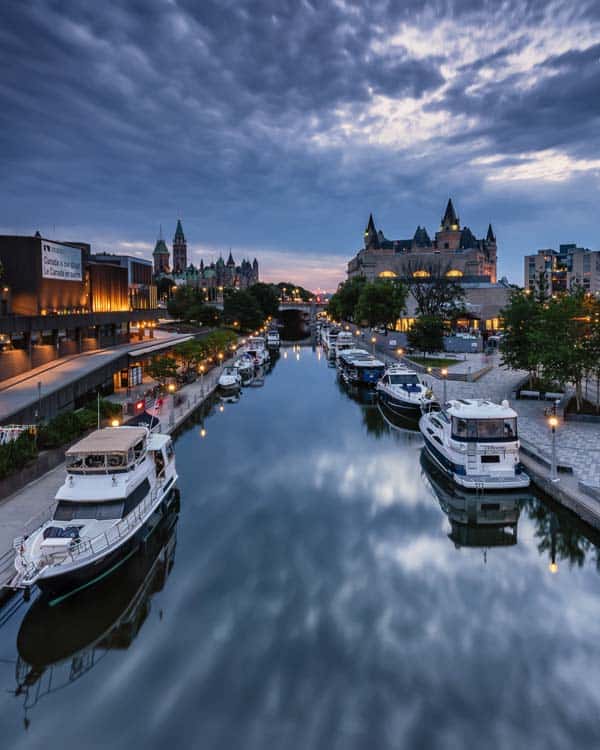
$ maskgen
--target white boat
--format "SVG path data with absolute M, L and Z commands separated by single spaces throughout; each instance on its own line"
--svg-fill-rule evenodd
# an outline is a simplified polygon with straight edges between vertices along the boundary
M 274 329 L 270 329 L 267 333 L 266 339 L 267 347 L 277 349 L 280 347 L 280 336 L 278 331 Z
M 236 367 L 232 365 L 229 365 L 224 368 L 218 379 L 218 386 L 221 391 L 228 392 L 240 390 L 242 383 L 242 379 L 241 375 Z
M 254 361 L 257 366 L 263 365 L 271 358 L 265 344 L 265 340 L 263 337 L 255 336 L 253 337 L 249 337 L 245 349 L 245 353 L 249 355 Z
M 324 347 L 328 353 L 329 357 L 335 357 L 336 347 L 337 338 L 340 332 L 339 328 L 331 326 L 327 328 L 322 336 L 322 342 Z
M 66 450 L 66 480 L 56 494 L 57 505 L 52 519 L 46 522 L 28 537 L 20 537 L 14 541 L 16 574 L 10 584 L 16 588 L 38 587 L 53 594 L 73 593 L 89 586 L 114 571 L 133 554 L 176 496 L 175 484 L 177 479 L 174 450 L 170 436 L 150 432 L 146 427 L 123 427 L 99 429 Z
M 335 350 L 336 358 L 339 358 L 340 353 L 343 351 L 356 348 L 355 347 L 354 337 L 351 331 L 340 331 L 337 336 L 335 343 Z
M 255 369 L 255 362 L 249 355 L 243 354 L 234 361 L 233 366 L 237 371 L 241 377 L 242 384 L 244 384 L 251 380 L 254 375 Z
M 519 459 L 519 444 L 517 426 L 518 415 L 505 400 L 500 405 L 486 400 L 460 399 L 449 401 L 443 411 L 425 413 L 420 419 L 419 427 L 425 441 L 425 447 L 434 462 L 452 481 L 464 488 L 473 490 L 494 489 L 492 490 L 528 488 L 530 481 L 528 475 L 523 471 Z
M 418 420 L 423 412 L 432 410 L 440 407 L 431 389 L 420 381 L 416 372 L 401 364 L 392 364 L 386 368 L 385 372 L 377 384 L 376 388 L 379 401 L 391 411 L 406 418 Z

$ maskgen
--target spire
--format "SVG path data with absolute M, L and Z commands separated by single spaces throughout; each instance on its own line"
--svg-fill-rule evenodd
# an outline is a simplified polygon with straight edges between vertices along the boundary
M 455 211 L 451 198 L 449 198 L 446 209 L 444 215 L 442 219 L 441 225 L 444 230 L 455 230 L 460 229 L 460 224 L 459 219 Z
M 235 262 L 232 256 L 231 249 L 230 250 L 229 255 L 227 261 L 227 266 L 235 266 Z
M 495 242 L 496 240 L 492 227 L 491 222 L 488 227 L 486 239 L 487 242 Z
M 368 223 L 364 235 L 364 242 L 365 248 L 380 248 L 380 242 L 378 234 L 376 230 L 373 218 L 372 213 L 370 213 Z
M 174 237 L 174 241 L 185 241 L 185 238 L 180 218 L 177 221 L 176 229 Z

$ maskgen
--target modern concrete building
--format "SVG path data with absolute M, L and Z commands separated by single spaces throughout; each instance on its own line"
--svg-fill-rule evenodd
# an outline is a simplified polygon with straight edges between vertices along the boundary
M 537 289 L 542 279 L 550 294 L 563 292 L 577 285 L 592 293 L 600 293 L 600 251 L 593 251 L 587 248 L 582 248 L 571 242 L 571 244 L 561 244 L 558 251 L 551 249 L 542 249 L 533 254 L 525 256 L 524 263 L 524 284 L 526 289 Z
M 157 290 L 153 280 L 153 269 L 152 262 L 148 260 L 123 254 L 101 253 L 96 253 L 92 257 L 95 262 L 121 266 L 127 270 L 129 305 L 130 310 L 153 310 L 157 308 Z
M 130 341 L 130 323 L 150 323 L 145 329 L 150 331 L 159 314 L 155 309 L 131 310 L 127 268 L 120 263 L 95 259 L 88 243 L 60 242 L 41 237 L 38 233 L 34 236 L 0 236 L 0 259 L 2 266 L 0 285 L 0 381 L 65 356 L 103 348 Z

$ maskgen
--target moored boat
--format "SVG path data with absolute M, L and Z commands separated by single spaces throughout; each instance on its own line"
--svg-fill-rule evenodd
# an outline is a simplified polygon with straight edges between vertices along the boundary
M 219 390 L 226 393 L 236 391 L 240 389 L 242 384 L 242 379 L 241 375 L 236 367 L 232 365 L 229 365 L 224 368 L 218 379 L 218 386 Z
M 174 451 L 170 436 L 150 432 L 146 427 L 122 427 L 96 430 L 66 451 L 66 478 L 56 495 L 57 505 L 52 518 L 27 537 L 20 537 L 14 541 L 16 574 L 10 584 L 16 588 L 29 588 L 36 585 L 42 590 L 55 594 L 74 593 L 102 579 L 116 570 L 133 554 L 174 499 L 177 476 Z
M 445 410 L 425 413 L 420 419 L 419 427 L 425 441 L 425 446 L 433 461 L 453 482 L 467 489 L 477 490 L 490 489 L 496 490 L 525 488 L 529 486 L 529 477 L 523 470 L 519 460 L 519 444 L 517 426 L 518 415 L 509 405 L 507 401 L 497 404 L 487 400 L 459 399 L 447 402 Z
M 271 349 L 278 349 L 280 346 L 280 337 L 279 332 L 275 329 L 269 329 L 267 333 L 266 338 L 267 347 Z
M 440 407 L 431 389 L 420 381 L 416 372 L 401 364 L 393 364 L 387 367 L 376 387 L 379 401 L 392 411 L 408 419 L 418 420 L 424 411 L 429 411 Z
M 338 361 L 338 365 L 342 378 L 347 382 L 374 387 L 384 372 L 385 367 L 384 363 L 380 361 L 363 349 L 352 348 L 344 350 L 339 354 Z

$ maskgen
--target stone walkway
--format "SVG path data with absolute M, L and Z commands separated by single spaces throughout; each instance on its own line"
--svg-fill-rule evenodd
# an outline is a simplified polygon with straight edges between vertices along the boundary
M 551 401 L 515 400 L 511 395 L 527 373 L 501 368 L 495 354 L 494 369 L 475 382 L 447 381 L 447 399 L 462 398 L 485 398 L 497 402 L 507 399 L 519 415 L 519 430 L 521 438 L 529 443 L 540 453 L 550 460 L 551 453 L 551 432 L 544 411 L 551 407 Z M 556 439 L 558 462 L 572 466 L 577 478 L 596 486 L 600 486 L 600 424 L 565 422 L 561 420 L 557 428 Z M 435 378 L 425 377 L 430 382 L 437 397 L 441 400 L 443 396 L 443 383 Z

